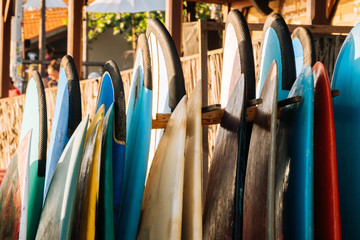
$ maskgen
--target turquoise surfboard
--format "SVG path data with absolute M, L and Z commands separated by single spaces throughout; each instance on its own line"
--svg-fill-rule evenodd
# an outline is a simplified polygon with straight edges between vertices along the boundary
M 113 161 L 112 165 L 113 177 L 113 193 L 114 225 L 114 229 L 116 229 L 116 224 L 119 218 L 122 187 L 124 168 L 126 141 L 126 125 L 125 102 L 125 97 L 122 79 L 118 67 L 114 61 L 110 60 L 105 64 L 97 101 L 96 112 L 103 103 L 105 106 L 105 112 L 107 112 L 110 106 L 114 103 L 113 135 L 112 157 Z
M 52 178 L 44 205 L 36 235 L 36 239 L 70 239 L 72 222 L 74 212 L 76 192 L 78 179 L 86 132 L 89 116 L 87 115 L 78 126 L 66 146 L 59 160 Z
M 276 239 L 313 239 L 314 235 L 313 196 L 313 134 L 314 112 L 314 85 L 312 69 L 309 65 L 305 65 L 302 71 L 293 86 L 289 94 L 289 98 L 297 96 L 302 96 L 302 101 L 284 107 L 281 116 L 277 134 L 277 150 L 275 198 L 275 203 Z
M 360 75 L 360 57 L 359 53 L 360 41 L 360 24 L 357 24 L 350 32 L 343 44 L 336 62 L 332 81 L 331 85 L 331 89 L 336 90 L 340 90 L 340 95 L 332 99 L 333 103 L 335 126 L 336 144 L 338 175 L 339 191 L 341 226 L 341 230 L 343 239 L 357 239 L 360 235 L 360 208 L 359 204 L 360 200 L 360 187 L 359 183 L 360 179 L 360 163 L 359 161 L 360 149 L 357 145 L 357 140 L 360 136 L 360 100 L 359 95 L 360 83 L 359 79 Z
M 112 169 L 113 129 L 113 124 L 114 104 L 115 103 L 111 104 L 104 117 L 102 133 L 103 137 L 102 142 L 102 153 L 100 167 L 100 175 L 99 196 L 98 217 L 96 220 L 96 227 L 95 231 L 96 239 L 115 239 L 114 222 L 113 195 L 113 173 Z
M 29 130 L 32 129 L 30 155 L 28 166 L 29 170 L 28 188 L 29 187 L 27 222 L 27 233 L 26 235 L 28 239 L 34 239 L 39 221 L 42 208 L 43 193 L 45 176 L 47 140 L 47 122 L 46 101 L 43 83 L 38 72 L 33 71 L 28 82 L 26 93 L 25 103 L 23 115 L 23 119 L 21 128 L 20 143 Z
M 148 159 L 152 121 L 152 82 L 150 56 L 147 40 L 145 35 L 141 34 L 138 39 L 138 48 L 134 67 L 127 108 L 127 142 L 125 160 L 124 177 L 122 191 L 122 195 L 120 219 L 117 225 L 116 235 L 118 239 L 135 239 L 138 227 L 140 217 L 145 181 Z
M 156 119 L 156 113 L 169 113 L 173 111 L 179 102 L 186 93 L 182 67 L 175 45 L 171 36 L 164 25 L 157 19 L 151 19 L 148 23 L 146 34 L 148 40 L 151 60 L 151 69 L 153 86 L 152 113 L 152 118 Z M 165 130 L 161 129 L 156 130 L 152 130 L 151 137 L 148 169 L 149 169 L 157 146 Z
M 256 97 L 259 98 L 264 82 L 273 60 L 276 60 L 278 68 L 278 101 L 286 99 L 293 84 L 296 78 L 296 73 L 294 55 L 290 34 L 287 26 L 283 18 L 278 13 L 271 13 L 268 17 L 264 25 L 263 32 L 263 37 L 260 63 L 259 68 L 259 73 L 258 82 L 256 90 Z
M 304 65 L 308 65 L 312 66 L 315 64 L 316 58 L 315 54 L 316 56 L 315 48 L 312 35 L 310 31 L 310 30 L 305 27 L 297 27 L 293 32 L 291 35 L 293 48 L 294 52 L 295 61 L 296 69 L 296 76 L 298 76 L 301 72 Z
M 71 56 L 68 55 L 63 57 L 61 62 L 55 107 L 52 124 L 48 151 L 47 156 L 47 164 L 46 168 L 44 192 L 43 202 L 45 202 L 46 195 L 53 175 L 59 159 L 67 143 L 81 120 L 81 98 L 79 80 L 74 61 Z

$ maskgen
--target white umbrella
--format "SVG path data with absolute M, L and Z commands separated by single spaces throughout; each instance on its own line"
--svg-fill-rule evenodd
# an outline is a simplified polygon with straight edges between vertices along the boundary
M 114 13 L 126 13 L 145 12 L 159 10 L 165 10 L 165 0 L 96 0 L 90 4 L 86 9 L 87 12 L 93 12 Z
M 24 9 L 27 10 L 31 11 L 38 10 L 41 8 L 40 3 L 41 0 L 28 0 L 23 6 Z M 67 5 L 61 0 L 46 0 L 46 4 L 45 4 L 47 9 L 56 8 L 67 8 Z

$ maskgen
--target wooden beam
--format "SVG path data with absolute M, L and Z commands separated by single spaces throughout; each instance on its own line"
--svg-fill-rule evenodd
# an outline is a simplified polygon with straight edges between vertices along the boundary
M 7 0 L 0 0 L 0 9 L 1 13 L 0 16 L 0 84 L 0 98 L 8 97 L 8 93 L 10 84 L 10 71 L 9 67 L 10 63 L 10 52 L 11 30 L 11 14 L 6 14 L 7 18 L 5 20 L 4 16 Z M 14 3 L 11 1 L 10 5 Z
M 44 64 L 41 62 L 45 60 L 46 39 L 46 32 L 45 28 L 46 20 L 46 2 L 45 0 L 41 0 L 40 5 L 41 9 L 40 10 L 40 15 L 39 34 L 39 40 L 38 44 L 39 50 L 39 59 L 41 63 L 39 65 L 39 72 L 42 77 L 45 77 L 45 64 Z
M 304 25 L 292 24 L 288 24 L 289 31 L 292 32 L 298 27 L 305 27 L 309 29 L 313 34 L 348 34 L 353 27 L 354 26 L 343 26 L 321 25 Z M 224 30 L 225 28 L 225 23 L 221 22 L 207 22 L 207 29 L 210 30 Z M 249 30 L 252 31 L 262 31 L 263 29 L 263 24 L 261 23 L 248 23 Z M 191 24 L 195 27 L 198 23 L 196 22 L 189 22 L 183 24 Z
M 83 14 L 82 13 L 84 4 L 84 0 L 68 0 L 68 21 L 67 44 L 67 54 L 72 56 L 74 60 L 76 68 L 78 72 L 80 80 L 82 78 L 81 73 L 82 54 L 81 53 L 82 49 L 81 47 L 82 41 L 81 43 L 82 31 L 82 18 Z
M 166 26 L 169 32 L 173 39 L 178 52 L 179 56 L 181 56 L 181 47 L 182 23 L 183 1 L 181 0 L 166 0 L 166 7 L 165 20 Z

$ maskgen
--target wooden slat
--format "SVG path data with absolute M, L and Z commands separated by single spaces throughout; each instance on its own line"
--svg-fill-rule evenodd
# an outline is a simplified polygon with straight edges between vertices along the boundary
M 218 109 L 213 111 L 202 113 L 202 125 L 205 126 L 216 124 L 220 123 L 224 114 L 225 110 L 223 107 L 222 109 Z M 152 127 L 153 129 L 157 129 L 166 128 L 166 125 L 169 120 L 171 116 L 171 113 L 161 113 L 156 114 L 156 119 L 152 119 Z M 278 103 L 278 112 L 277 114 L 279 119 L 281 117 L 281 113 L 284 107 L 288 105 L 296 103 L 302 101 L 302 97 L 300 96 L 297 96 L 283 100 Z M 252 122 L 254 121 L 256 109 L 258 104 L 254 105 L 250 103 L 251 107 L 247 107 L 246 112 L 246 121 L 248 122 Z M 257 99 L 253 100 L 254 104 L 259 103 L 261 103 L 261 99 Z

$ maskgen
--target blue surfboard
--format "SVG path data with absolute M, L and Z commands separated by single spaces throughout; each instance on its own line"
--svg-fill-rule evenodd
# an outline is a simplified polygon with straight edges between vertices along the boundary
M 305 27 L 297 27 L 293 32 L 291 35 L 293 48 L 294 52 L 295 61 L 296 69 L 296 76 L 298 76 L 301 72 L 304 65 L 308 65 L 312 66 L 315 64 L 316 58 L 316 54 L 312 35 L 310 31 L 310 30 Z
M 137 232 L 140 217 L 145 181 L 148 159 L 152 121 L 152 82 L 150 56 L 147 40 L 145 35 L 141 34 L 138 39 L 138 48 L 134 67 L 127 108 L 127 144 L 125 158 L 124 179 L 123 181 L 120 220 L 117 224 L 116 235 L 118 239 L 135 239 Z
M 34 239 L 35 237 L 42 209 L 42 205 L 44 185 L 46 161 L 47 137 L 47 118 L 45 94 L 42 80 L 38 72 L 34 71 L 31 75 L 27 86 L 24 110 L 23 115 L 23 119 L 21 128 L 20 141 L 21 142 L 28 132 L 28 131 L 32 129 L 30 153 L 29 154 L 30 156 L 28 164 L 29 171 L 28 186 L 28 198 L 27 229 L 26 237 L 29 239 Z
M 96 112 L 103 103 L 105 106 L 105 112 L 107 112 L 111 105 L 114 103 L 113 136 L 112 151 L 113 161 L 112 165 L 113 171 L 113 192 L 114 206 L 113 204 L 114 212 L 114 229 L 116 229 L 116 224 L 119 218 L 122 186 L 124 171 L 124 167 L 126 143 L 126 125 L 125 102 L 125 97 L 122 79 L 118 67 L 114 61 L 110 60 L 105 64 L 101 81 L 97 103 Z
M 313 144 L 314 98 L 314 86 L 312 70 L 311 66 L 305 65 L 302 71 L 290 91 L 289 98 L 297 96 L 302 96 L 302 101 L 294 104 L 288 105 L 283 109 L 277 134 L 277 151 L 276 174 L 275 200 L 276 239 L 313 239 L 314 234 L 313 225 Z
M 278 68 L 278 101 L 286 99 L 292 86 L 296 78 L 296 73 L 294 55 L 290 34 L 287 26 L 283 18 L 278 13 L 271 13 L 268 17 L 264 25 L 263 32 L 263 37 L 260 63 L 259 68 L 259 73 L 258 82 L 256 90 L 256 97 L 259 99 L 264 82 L 273 60 L 276 60 Z
M 171 36 L 164 25 L 157 19 L 151 19 L 148 24 L 146 34 L 148 40 L 151 60 L 151 67 L 153 87 L 152 114 L 152 118 L 155 119 L 157 113 L 169 113 L 173 111 L 184 95 L 186 95 L 183 73 L 181 63 L 175 45 Z M 148 169 L 151 165 L 151 162 L 157 146 L 163 134 L 164 130 L 162 129 L 155 129 L 157 130 L 152 130 L 150 148 Z
M 335 125 L 336 145 L 338 173 L 339 192 L 341 225 L 341 230 L 343 239 L 357 239 L 360 235 L 360 208 L 359 204 L 360 200 L 360 160 L 359 162 L 360 149 L 357 145 L 357 140 L 360 136 L 360 99 L 359 97 L 360 83 L 359 79 L 360 75 L 360 57 L 359 53 L 360 41 L 360 24 L 357 24 L 350 32 L 343 44 L 336 62 L 332 81 L 331 85 L 331 89 L 335 90 L 340 90 L 340 95 L 333 99 L 333 104 Z
M 44 203 L 53 174 L 62 153 L 67 143 L 81 120 L 81 98 L 79 80 L 74 61 L 71 56 L 68 55 L 63 57 L 61 62 L 55 107 L 54 112 L 47 158 L 43 203 Z

